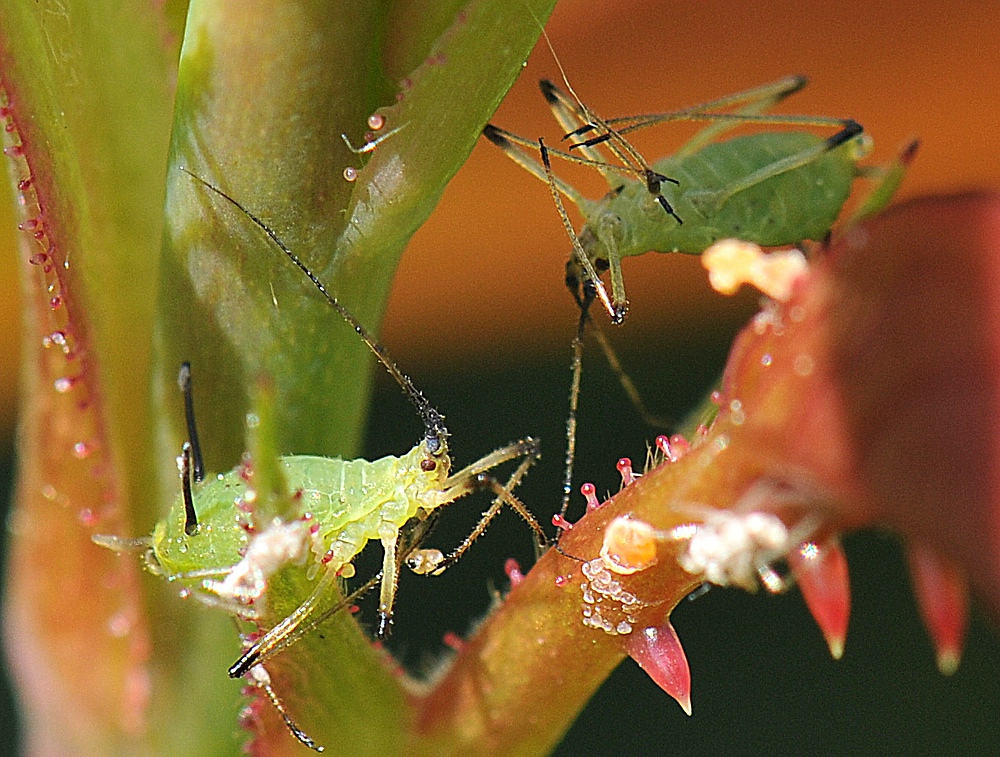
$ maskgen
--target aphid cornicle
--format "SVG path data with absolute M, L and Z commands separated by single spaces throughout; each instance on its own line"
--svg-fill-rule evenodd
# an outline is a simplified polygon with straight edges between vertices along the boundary
M 183 364 L 178 381 L 184 393 L 189 442 L 184 443 L 178 462 L 183 490 L 165 519 L 157 524 L 151 536 L 140 540 L 97 535 L 97 544 L 122 551 L 144 551 L 151 571 L 185 587 L 185 592 L 244 618 L 260 618 L 257 608 L 265 600 L 269 577 L 289 564 L 305 565 L 313 587 L 296 609 L 261 636 L 229 670 L 231 677 L 251 676 L 279 711 L 292 733 L 307 746 L 318 748 L 288 716 L 272 688 L 263 664 L 346 605 L 336 590 L 340 579 L 353 576 L 352 559 L 372 540 L 380 540 L 384 552 L 381 571 L 347 599 L 380 584 L 378 634 L 386 634 L 390 627 L 399 571 L 404 561 L 418 574 L 439 574 L 462 556 L 505 503 L 510 506 L 533 528 L 539 553 L 548 541 L 538 522 L 512 492 L 540 453 L 537 441 L 529 437 L 496 450 L 453 474 L 444 420 L 389 357 L 387 352 L 266 224 L 223 191 L 191 174 L 194 179 L 248 217 L 310 281 L 331 307 L 347 320 L 406 394 L 424 423 L 424 437 L 408 454 L 371 461 L 299 455 L 282 457 L 277 468 L 287 482 L 285 497 L 294 504 L 295 516 L 257 522 L 254 511 L 256 495 L 244 466 L 205 481 L 194 423 L 190 366 Z M 496 498 L 467 538 L 448 555 L 419 546 L 440 508 L 480 488 L 490 490 Z M 512 459 L 521 461 L 504 485 L 487 472 Z

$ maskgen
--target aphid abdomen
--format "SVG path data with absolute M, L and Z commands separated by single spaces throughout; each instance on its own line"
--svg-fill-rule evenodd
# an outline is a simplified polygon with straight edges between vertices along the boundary
M 714 230 L 709 245 L 721 238 L 736 238 L 766 246 L 795 244 L 804 240 L 821 240 L 830 229 L 849 195 L 857 171 L 849 146 L 832 149 L 805 165 L 769 178 L 756 185 L 729 196 L 716 206 L 714 198 L 705 203 L 698 200 L 706 193 L 725 190 L 729 185 L 782 159 L 822 144 L 825 140 L 810 133 L 791 133 L 749 135 L 710 145 L 679 162 L 676 169 L 682 183 L 677 205 L 705 208 L 706 228 Z M 704 238 L 684 240 L 685 230 L 679 226 L 680 246 L 691 252 L 702 252 L 706 246 Z M 674 172 L 674 166 L 663 168 Z
M 247 489 L 239 468 L 225 474 L 207 480 L 195 490 L 194 495 L 200 520 L 198 530 L 190 536 L 184 531 L 185 517 L 183 500 L 178 496 L 166 518 L 157 524 L 152 535 L 153 560 L 167 577 L 215 568 L 224 569 L 238 563 L 250 539 L 246 528 L 247 512 L 241 507 Z
M 419 495 L 434 485 L 431 475 L 420 470 L 419 462 L 428 455 L 420 444 L 404 457 L 385 457 L 375 461 L 335 459 L 299 456 L 283 460 L 291 491 L 300 499 L 303 513 L 310 513 L 319 527 L 319 537 L 328 557 L 327 562 L 335 567 L 348 563 L 370 540 L 393 537 L 400 527 L 423 507 L 424 499 Z
M 753 134 L 711 144 L 693 154 L 679 158 L 669 157 L 657 162 L 653 169 L 678 180 L 680 186 L 664 185 L 663 193 L 684 223 L 680 224 L 666 215 L 641 183 L 629 182 L 618 196 L 608 199 L 602 211 L 619 217 L 622 236 L 617 246 L 620 256 L 637 255 L 650 251 L 699 254 L 718 239 L 735 238 L 765 246 L 795 244 L 805 239 L 820 240 L 830 230 L 850 192 L 856 171 L 851 142 L 828 151 L 808 163 L 730 195 L 726 190 L 755 172 L 823 142 L 823 138 L 803 132 Z

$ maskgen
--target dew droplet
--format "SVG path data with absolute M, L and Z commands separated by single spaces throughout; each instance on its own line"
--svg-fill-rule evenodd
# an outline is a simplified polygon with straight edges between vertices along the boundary
M 367 122 L 368 127 L 374 131 L 377 131 L 383 128 L 385 124 L 385 119 L 383 115 L 379 113 L 373 113 L 368 117 Z
M 358 175 L 358 171 L 353 167 L 348 166 L 344 169 L 343 174 L 344 179 L 349 182 L 353 182 L 357 179 Z
M 91 508 L 82 508 L 78 514 L 78 519 L 82 525 L 89 527 L 95 526 L 98 520 L 97 517 Z
M 769 353 L 765 353 L 760 360 L 761 365 L 765 367 L 769 367 L 772 363 L 772 357 Z
M 55 391 L 61 394 L 67 393 L 72 389 L 76 382 L 76 379 L 72 377 L 61 377 L 55 380 L 54 385 Z
M 73 455 L 78 459 L 86 459 L 91 455 L 94 449 L 94 445 L 85 441 L 79 441 L 73 445 Z
M 560 588 L 566 585 L 570 579 L 570 576 L 556 575 L 554 581 L 555 586 L 560 587 Z

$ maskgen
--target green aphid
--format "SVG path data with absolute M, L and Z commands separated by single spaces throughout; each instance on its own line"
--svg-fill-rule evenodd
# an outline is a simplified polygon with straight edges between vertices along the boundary
M 183 593 L 222 608 L 242 619 L 261 619 L 271 576 L 290 565 L 304 565 L 311 588 L 295 610 L 265 633 L 229 668 L 231 678 L 246 676 L 264 690 L 298 740 L 310 747 L 321 750 L 291 719 L 271 687 L 265 663 L 372 587 L 380 585 L 378 632 L 385 636 L 390 628 L 399 572 L 404 563 L 419 574 L 439 574 L 461 557 L 505 503 L 510 506 L 534 529 L 539 553 L 547 539 L 537 520 L 511 492 L 540 454 L 537 441 L 529 437 L 505 446 L 453 474 L 444 420 L 368 332 L 267 225 L 222 191 L 194 177 L 211 191 L 247 215 L 307 278 L 332 308 L 347 320 L 407 395 L 425 425 L 423 439 L 406 454 L 370 461 L 299 455 L 280 457 L 264 455 L 214 478 L 205 479 L 194 421 L 190 365 L 182 364 L 178 381 L 184 394 L 189 439 L 178 458 L 182 490 L 165 519 L 156 525 L 150 538 L 130 539 L 114 536 L 94 536 L 95 543 L 120 551 L 142 551 L 150 571 L 184 587 Z M 492 491 L 496 499 L 467 538 L 447 556 L 438 550 L 419 547 L 442 507 L 481 488 Z M 352 561 L 372 539 L 380 541 L 383 551 L 382 570 L 344 600 L 339 593 L 341 579 L 354 576 Z M 487 473 L 511 459 L 521 461 L 504 485 Z M 256 438 L 274 432 L 270 422 L 259 422 L 261 429 L 250 429 L 251 452 Z
M 831 230 L 851 192 L 854 179 L 863 175 L 880 177 L 892 186 L 877 193 L 881 205 L 886 204 L 902 175 L 903 162 L 891 169 L 858 166 L 858 161 L 870 152 L 870 142 L 861 125 L 850 119 L 764 114 L 768 109 L 806 85 L 806 78 L 796 76 L 675 112 L 604 119 L 545 79 L 541 89 L 567 137 L 586 139 L 571 144 L 568 151 L 558 151 L 488 124 L 483 134 L 520 165 L 549 184 L 575 250 L 567 266 L 567 282 L 577 299 L 599 296 L 614 323 L 622 323 L 628 308 L 620 260 L 651 251 L 699 254 L 719 239 L 734 238 L 768 247 L 823 240 Z M 650 165 L 625 137 L 627 133 L 659 123 L 686 120 L 712 121 L 676 153 Z M 552 173 L 550 155 L 598 168 L 609 182 L 610 191 L 597 201 L 588 199 Z M 807 131 L 769 131 L 716 141 L 725 131 L 750 123 L 834 127 L 837 132 L 825 138 Z M 563 208 L 561 194 L 577 205 L 586 222 L 577 234 Z M 611 296 L 598 276 L 610 268 Z M 541 150 L 541 164 L 521 148 Z M 611 151 L 611 161 L 595 148 L 602 145 Z M 577 293 L 581 284 L 594 292 Z M 880 208 L 867 206 L 865 214 Z

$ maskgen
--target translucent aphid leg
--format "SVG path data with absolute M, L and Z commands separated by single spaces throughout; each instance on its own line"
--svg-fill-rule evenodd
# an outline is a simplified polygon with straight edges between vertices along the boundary
M 589 308 L 596 294 L 593 285 L 584 284 L 582 297 L 572 290 L 580 308 L 580 313 L 577 330 L 572 342 L 571 381 L 569 397 L 569 411 L 566 424 L 566 450 L 564 464 L 563 495 L 559 515 L 565 519 L 572 490 L 572 482 L 574 469 L 579 399 L 582 376 L 582 360 L 584 332 L 589 315 Z
M 505 130 L 488 123 L 481 133 L 491 142 L 502 150 L 508 158 L 543 182 L 548 183 L 545 171 L 541 164 L 528 155 L 520 146 L 537 147 L 536 143 L 525 140 Z M 557 177 L 553 177 L 553 182 L 559 191 L 578 207 L 585 207 L 591 203 L 585 198 L 573 187 Z
M 240 673 L 233 674 L 238 670 L 246 670 L 257 664 L 263 664 L 314 630 L 331 617 L 344 610 L 351 607 L 369 592 L 381 583 L 383 573 L 380 571 L 337 603 L 302 622 L 277 645 L 265 652 L 260 652 L 255 659 L 247 664 L 243 664 L 243 657 L 230 668 L 230 677 L 239 677 Z M 244 657 L 254 651 L 256 645 L 246 652 Z
M 317 752 L 324 752 L 324 747 L 320 746 L 301 729 L 290 716 L 271 685 L 270 675 L 262 665 L 258 664 L 249 670 L 249 679 L 254 686 L 263 690 L 270 703 L 280 715 L 291 734 L 303 745 Z
M 896 159 L 887 166 L 861 167 L 858 175 L 876 181 L 871 190 L 840 228 L 841 231 L 851 228 L 884 210 L 894 197 L 919 147 L 919 140 L 913 140 L 903 147 Z
M 796 169 L 815 161 L 828 152 L 862 135 L 863 127 L 857 122 L 850 119 L 818 119 L 807 121 L 796 120 L 788 121 L 782 118 L 782 122 L 814 124 L 819 121 L 818 125 L 840 125 L 840 130 L 826 139 L 797 153 L 775 161 L 771 164 L 754 171 L 718 190 L 690 193 L 690 200 L 709 214 L 713 214 L 732 197 L 746 190 L 751 189 L 772 178 Z M 779 117 L 766 117 L 766 122 L 770 123 Z M 745 120 L 749 117 L 739 116 Z
M 765 113 L 781 101 L 805 87 L 808 80 L 802 76 L 790 76 L 777 81 L 727 96 L 696 106 L 696 110 L 707 111 L 717 111 L 722 109 L 735 108 L 732 112 L 736 115 L 749 116 Z M 739 126 L 740 120 L 718 120 L 701 130 L 678 150 L 677 157 L 693 154 L 725 133 Z
M 643 423 L 651 428 L 665 428 L 675 424 L 677 420 L 656 414 L 648 409 L 638 389 L 629 375 L 625 370 L 617 354 L 606 335 L 598 323 L 592 319 L 588 318 L 588 326 L 602 351 L 608 364 Z
M 808 83 L 804 76 L 789 76 L 777 81 L 678 110 L 659 113 L 623 116 L 604 120 L 606 127 L 620 137 L 635 131 L 668 122 L 704 120 L 714 122 L 700 131 L 675 153 L 680 157 L 693 154 L 725 133 L 747 122 L 809 124 L 829 125 L 838 123 L 837 119 L 830 119 L 807 116 L 768 116 L 762 115 L 779 102 L 803 88 Z M 584 144 L 590 145 L 599 144 L 608 140 L 611 136 L 604 134 L 588 139 Z
M 593 147 L 602 143 L 622 165 L 626 172 L 645 183 L 650 194 L 654 195 L 667 214 L 676 220 L 679 224 L 683 223 L 661 191 L 661 183 L 668 182 L 677 185 L 678 181 L 655 171 L 636 148 L 606 121 L 584 105 L 573 93 L 575 102 L 548 80 L 540 82 L 543 93 L 556 119 L 566 131 L 563 139 L 596 132 L 599 136 L 571 144 L 569 150 L 575 150 L 583 156 L 586 162 L 598 168 L 610 186 L 614 188 L 613 174 L 622 172 L 615 165 L 607 163 Z M 563 153 L 554 152 L 562 157 Z
M 380 586 L 380 597 L 378 613 L 379 617 L 377 628 L 377 634 L 379 638 L 386 638 L 391 631 L 393 612 L 395 597 L 398 587 L 398 573 L 397 552 L 398 528 L 385 526 L 387 533 L 380 537 L 383 549 L 382 579 Z
M 540 138 L 538 143 L 546 176 L 553 198 L 567 234 L 570 238 L 573 250 L 573 255 L 586 274 L 584 285 L 588 279 L 592 282 L 601 301 L 613 322 L 620 323 L 622 318 L 616 315 L 616 311 L 601 280 L 591 260 L 582 246 L 580 241 L 564 207 L 560 193 L 556 186 L 547 148 Z
M 290 614 L 262 637 L 230 667 L 228 672 L 231 678 L 243 677 L 255 664 L 262 663 L 285 648 L 301 636 L 295 632 L 299 626 L 315 612 L 322 599 L 327 596 L 337 581 L 339 567 L 329 563 L 310 595 Z
M 575 101 L 549 80 L 544 79 L 539 82 L 540 89 L 556 120 L 564 132 L 563 140 L 579 134 L 581 129 L 592 130 L 600 128 L 593 122 L 601 120 L 580 102 Z M 599 165 L 606 162 L 603 155 L 587 143 L 574 143 L 570 149 L 577 149 L 582 156 L 595 164 L 610 186 L 614 186 L 616 176 L 609 166 Z M 626 157 L 616 152 L 616 156 L 625 163 Z
M 448 502 L 477 490 L 486 489 L 493 491 L 496 496 L 490 507 L 482 516 L 468 536 L 446 558 L 439 550 L 427 549 L 415 549 L 408 555 L 407 563 L 414 572 L 427 575 L 439 575 L 458 560 L 483 533 L 505 503 L 520 515 L 534 532 L 537 557 L 548 545 L 548 537 L 536 519 L 521 501 L 511 493 L 541 454 L 536 440 L 529 438 L 500 449 L 467 467 L 447 480 L 448 487 L 442 493 L 443 501 Z M 484 472 L 508 460 L 519 456 L 524 458 L 504 485 Z

